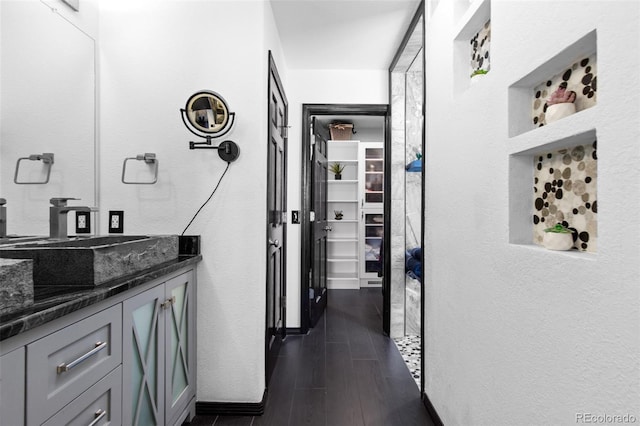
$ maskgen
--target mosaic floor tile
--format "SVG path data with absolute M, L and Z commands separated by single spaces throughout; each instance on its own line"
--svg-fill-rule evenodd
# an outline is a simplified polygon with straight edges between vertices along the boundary
M 420 336 L 411 335 L 393 339 L 400 352 L 408 368 L 418 387 L 420 387 L 421 375 L 421 354 L 420 352 L 421 340 Z

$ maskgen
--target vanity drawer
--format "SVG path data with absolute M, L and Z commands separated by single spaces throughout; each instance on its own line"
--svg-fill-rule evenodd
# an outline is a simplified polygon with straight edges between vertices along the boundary
M 77 397 L 120 364 L 122 355 L 122 316 L 121 305 L 119 304 L 97 313 L 34 342 L 27 346 L 27 425 L 39 425 Z
M 89 425 L 94 426 L 119 425 L 121 420 L 121 390 L 122 386 L 121 379 L 121 367 L 117 368 L 66 406 L 59 412 L 42 425 L 45 426 L 68 426 L 72 425 L 85 426 Z

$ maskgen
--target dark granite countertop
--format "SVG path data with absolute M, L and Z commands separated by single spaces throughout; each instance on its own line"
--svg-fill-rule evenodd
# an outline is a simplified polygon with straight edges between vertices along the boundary
M 152 267 L 146 270 L 110 281 L 98 286 L 78 287 L 77 285 L 71 286 L 61 286 L 35 287 L 35 300 L 34 304 L 26 308 L 9 313 L 0 316 L 0 341 L 4 340 L 78 310 L 114 296 L 180 269 L 197 263 L 202 259 L 202 255 L 180 255 L 177 259 Z

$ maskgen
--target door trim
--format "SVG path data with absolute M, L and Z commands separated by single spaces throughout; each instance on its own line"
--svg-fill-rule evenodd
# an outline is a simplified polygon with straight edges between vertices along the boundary
M 270 107 L 272 86 L 271 81 L 272 75 L 278 90 L 282 96 L 284 111 L 284 119 L 283 126 L 288 129 L 288 100 L 271 51 L 269 49 L 268 55 L 267 94 L 266 100 L 267 102 L 267 143 L 271 144 L 271 138 Z M 268 384 L 272 373 L 275 366 L 276 360 L 271 360 L 269 348 L 271 336 L 269 330 L 269 297 L 268 292 L 269 268 L 266 264 L 265 279 L 265 362 L 265 384 Z M 283 231 L 281 276 L 282 282 L 282 300 L 286 300 L 287 238 L 287 220 L 283 224 Z M 286 187 L 288 167 L 287 151 L 288 137 L 286 134 L 283 141 L 285 148 L 283 163 L 283 183 L 285 186 L 283 193 L 283 212 L 287 212 L 287 194 Z M 286 304 L 283 308 L 282 323 L 281 327 L 282 333 L 280 337 L 283 340 L 286 336 Z M 269 240 L 270 228 L 268 214 L 265 226 L 265 241 Z M 269 212 L 269 198 L 267 195 L 265 211 Z M 269 176 L 269 164 L 267 164 L 267 174 L 266 179 L 268 182 Z M 267 252 L 267 263 L 269 257 Z
M 390 152 L 390 118 L 389 113 L 390 109 L 388 104 L 302 104 L 302 111 L 301 183 L 301 210 L 300 214 L 301 234 L 301 264 L 300 281 L 301 285 L 300 304 L 300 332 L 305 335 L 310 327 L 308 293 L 309 295 L 309 273 L 312 264 L 311 253 L 311 224 L 309 217 L 312 209 L 311 188 L 310 129 L 312 116 L 323 115 L 381 116 L 383 116 L 385 121 L 385 173 L 391 173 L 387 168 L 387 152 Z M 388 334 L 390 315 L 390 298 L 385 296 L 384 298 L 383 329 Z M 385 214 L 385 245 L 389 241 L 386 233 L 390 226 L 389 219 Z M 385 256 L 385 270 L 389 270 L 390 265 L 388 256 Z M 385 197 L 384 208 L 388 208 L 390 201 L 390 197 Z M 388 179 L 385 178 L 385 191 L 387 191 Z M 386 277 L 383 277 L 383 289 L 386 284 Z M 384 252 L 388 253 L 386 247 Z

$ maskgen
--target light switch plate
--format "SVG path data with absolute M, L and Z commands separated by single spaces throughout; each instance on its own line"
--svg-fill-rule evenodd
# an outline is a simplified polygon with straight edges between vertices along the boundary
M 123 227 L 124 211 L 109 211 L 109 221 L 108 223 L 109 233 L 123 233 Z

